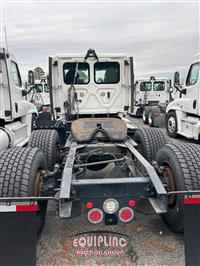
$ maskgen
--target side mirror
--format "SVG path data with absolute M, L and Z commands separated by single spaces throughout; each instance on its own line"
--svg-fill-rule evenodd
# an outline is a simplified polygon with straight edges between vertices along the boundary
M 187 92 L 186 88 L 185 88 L 181 90 L 181 93 L 185 95 Z
M 22 90 L 22 97 L 25 97 L 27 95 L 27 91 L 26 90 Z
M 174 75 L 174 87 L 176 88 L 180 86 L 180 73 L 179 72 L 175 72 Z
M 28 73 L 28 83 L 29 87 L 31 84 L 33 86 L 35 83 L 34 72 L 31 70 L 29 70 Z

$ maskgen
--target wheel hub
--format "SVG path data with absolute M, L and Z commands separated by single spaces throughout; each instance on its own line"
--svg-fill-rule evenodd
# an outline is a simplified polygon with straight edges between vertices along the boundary
M 174 117 L 170 117 L 168 121 L 168 129 L 170 133 L 173 133 L 175 129 L 176 125 L 176 123 Z
M 143 121 L 147 120 L 146 119 L 146 116 L 144 111 L 143 113 Z
M 176 189 L 173 173 L 171 168 L 167 166 L 164 169 L 164 175 L 166 182 L 168 192 L 175 191 Z M 171 194 L 168 198 L 168 205 L 172 205 L 174 202 L 176 198 L 176 195 L 175 194 Z
M 150 112 L 149 117 L 149 124 L 153 123 L 152 122 L 152 117 Z
M 34 191 L 34 195 L 32 196 L 39 196 L 41 189 L 42 181 L 44 174 L 41 170 L 38 170 L 38 171 L 35 178 Z

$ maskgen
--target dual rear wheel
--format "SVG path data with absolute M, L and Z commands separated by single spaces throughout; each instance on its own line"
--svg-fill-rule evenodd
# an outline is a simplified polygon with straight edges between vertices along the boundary
M 29 197 L 33 196 L 36 197 L 42 195 L 42 186 L 43 178 L 44 174 L 48 171 L 52 171 L 54 167 L 55 163 L 59 161 L 59 146 L 60 140 L 57 131 L 53 130 L 35 130 L 32 134 L 28 143 L 28 147 L 18 147 L 4 150 L 0 152 L 0 197 Z M 47 206 L 47 201 L 39 201 L 39 210 L 37 213 L 37 234 L 39 235 L 44 225 L 45 221 L 46 212 Z
M 163 167 L 163 176 L 160 178 L 167 192 L 176 191 L 200 190 L 200 146 L 196 144 L 167 144 L 167 140 L 165 136 L 159 129 L 153 128 L 143 128 L 136 131 L 134 140 L 138 143 L 138 149 L 147 161 L 151 162 L 154 160 L 158 163 L 159 167 Z M 184 228 L 184 196 L 175 194 L 169 194 L 168 199 L 168 206 L 167 213 L 163 214 L 162 217 L 170 229 L 176 232 L 183 232 Z
M 7 149 L 0 152 L 0 197 L 27 197 L 34 196 L 36 197 L 41 195 L 41 190 L 42 178 L 44 173 L 43 171 L 47 170 L 46 160 L 42 151 L 37 148 L 14 148 L 10 149 Z M 47 206 L 47 202 L 39 202 L 39 210 L 37 213 L 37 234 L 39 235 L 42 229 L 45 222 L 45 218 Z

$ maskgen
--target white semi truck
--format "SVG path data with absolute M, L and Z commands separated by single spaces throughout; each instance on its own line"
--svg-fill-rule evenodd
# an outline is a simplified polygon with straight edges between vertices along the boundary
M 168 105 L 166 111 L 166 126 L 167 132 L 170 137 L 175 137 L 179 134 L 189 139 L 200 140 L 200 70 L 199 72 L 200 66 L 200 55 L 197 55 L 193 60 L 191 64 L 183 86 L 180 86 L 180 79 L 178 71 L 175 73 L 174 82 L 174 86 L 179 92 L 179 97 Z
M 49 142 L 43 145 L 43 151 L 35 147 L 38 145 L 27 146 L 34 126 L 35 117 L 39 114 L 35 105 L 26 100 L 27 92 L 23 86 L 17 60 L 11 52 L 3 48 L 4 49 L 0 49 L 0 197 L 24 197 L 39 196 L 41 191 L 41 184 L 45 171 L 52 170 L 52 166 L 56 163 L 52 160 L 57 160 L 56 148 L 59 141 L 58 133 L 54 130 L 46 131 L 46 135 L 45 137 Z M 38 235 L 43 227 L 47 204 L 47 202 L 42 202 L 38 211 L 36 224 Z M 5 211 L 5 201 L 0 206 L 0 213 Z M 24 204 L 20 201 L 18 205 L 20 207 Z M 30 74 L 30 82 L 33 83 L 32 77 Z M 27 208 L 29 208 L 30 204 L 26 204 Z
M 37 110 L 35 106 L 29 102 L 25 100 L 26 91 L 23 86 L 19 70 L 17 61 L 13 54 L 5 49 L 0 49 L 0 150 L 8 148 L 17 146 L 21 147 L 28 143 L 29 138 L 31 134 L 32 128 L 32 123 L 34 118 L 37 114 Z
M 39 111 L 46 111 L 48 110 L 50 105 L 50 101 L 49 90 L 47 82 L 45 78 L 40 79 L 42 80 L 35 80 L 34 88 L 32 89 L 31 93 L 28 94 L 28 100 L 33 103 L 35 104 Z
M 155 119 L 159 118 L 160 121 L 162 116 L 164 116 L 166 107 L 171 100 L 172 100 L 172 96 L 171 91 L 172 91 L 171 84 L 171 80 L 167 78 L 156 78 L 152 75 L 149 79 L 145 78 L 136 80 L 134 88 L 134 92 L 132 101 L 133 107 L 133 112 L 130 114 L 137 117 L 142 117 L 144 124 L 150 124 L 150 126 L 154 126 L 156 123 Z
M 123 55 L 109 54 L 97 55 L 95 51 L 90 49 L 85 55 L 69 54 L 49 57 L 49 84 L 52 116 L 55 120 L 54 128 L 64 132 L 61 137 L 64 144 L 59 147 L 63 159 L 57 165 L 58 173 L 54 185 L 54 196 L 57 201 L 59 217 L 65 219 L 80 215 L 84 211 L 87 215 L 88 222 L 92 224 L 103 223 L 107 225 L 125 223 L 133 221 L 134 215 L 134 206 L 142 197 L 146 197 L 153 207 L 156 213 L 161 213 L 165 221 L 173 231 L 180 232 L 185 228 L 183 219 L 184 213 L 183 196 L 177 200 L 177 195 L 181 189 L 181 195 L 187 194 L 186 190 L 198 190 L 200 186 L 200 178 L 195 165 L 200 163 L 199 158 L 200 146 L 192 144 L 174 145 L 166 143 L 166 137 L 159 128 L 147 128 L 137 129 L 123 117 L 130 110 L 131 98 L 133 91 L 134 78 L 133 67 L 133 59 Z M 29 144 L 40 148 L 46 142 L 45 131 L 49 129 L 44 128 L 33 132 Z M 96 176 L 88 180 L 88 171 L 95 171 Z M 190 175 L 193 170 L 197 181 L 199 182 L 195 183 Z M 109 165 L 107 174 L 100 172 Z M 50 196 L 52 192 L 47 190 L 45 196 Z M 145 181 L 151 185 L 146 187 Z M 133 201 L 129 203 L 131 194 Z M 195 154 L 190 154 L 192 149 Z

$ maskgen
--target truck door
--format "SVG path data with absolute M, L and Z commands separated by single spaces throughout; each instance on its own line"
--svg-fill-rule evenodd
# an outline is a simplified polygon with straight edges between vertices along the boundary
M 13 112 L 13 118 L 16 118 L 22 116 L 23 114 L 27 114 L 27 110 L 24 110 L 22 100 L 23 102 L 22 94 L 22 90 L 23 90 L 22 86 L 22 82 L 19 70 L 17 63 L 13 60 L 11 58 L 10 63 L 10 73 L 11 79 L 10 77 L 11 89 L 12 93 L 11 94 L 12 98 Z
M 0 118 L 6 120 L 11 120 L 12 118 L 12 112 L 11 99 L 10 90 L 9 77 L 6 65 L 6 60 L 5 55 L 4 53 L 0 53 Z
M 182 94 L 181 106 L 183 111 L 192 114 L 199 115 L 200 109 L 200 100 L 199 96 L 200 90 L 199 70 L 200 66 L 200 62 L 193 63 L 190 67 L 186 80 L 185 85 L 184 94 Z

